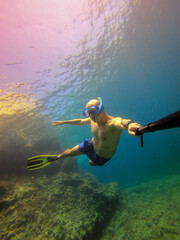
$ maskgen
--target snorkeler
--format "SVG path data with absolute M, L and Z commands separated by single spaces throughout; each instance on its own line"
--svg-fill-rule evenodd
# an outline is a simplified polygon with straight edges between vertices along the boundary
M 27 166 L 28 170 L 33 170 L 41 168 L 46 166 L 59 159 L 66 157 L 71 157 L 86 154 L 89 159 L 89 163 L 93 166 L 102 166 L 108 161 L 112 158 L 116 151 L 117 146 L 123 129 L 128 130 L 129 134 L 135 136 L 141 136 L 141 145 L 143 148 L 143 133 L 150 133 L 161 130 L 180 127 L 180 110 L 168 115 L 165 117 L 154 122 L 152 122 L 142 127 L 137 123 L 131 120 L 127 119 L 123 119 L 119 117 L 114 117 L 110 116 L 105 113 L 101 98 L 99 96 L 98 100 L 94 99 L 88 102 L 85 109 L 83 113 L 86 119 L 79 119 L 60 121 L 56 121 L 52 122 L 52 125 L 55 126 L 66 124 L 79 125 L 91 125 L 91 127 L 93 138 L 91 139 L 87 139 L 83 142 L 70 149 L 65 150 L 64 152 L 58 155 L 39 155 L 34 157 L 28 158 L 27 162 Z
M 112 158 L 116 151 L 122 131 L 123 129 L 128 130 L 128 133 L 133 136 L 140 136 L 136 131 L 142 126 L 129 119 L 123 119 L 119 117 L 114 117 L 110 116 L 105 113 L 103 104 L 102 100 L 99 96 L 98 99 L 91 100 L 87 103 L 86 108 L 83 113 L 86 119 L 79 119 L 60 121 L 56 121 L 52 122 L 52 125 L 55 126 L 66 124 L 77 125 L 91 125 L 91 129 L 93 138 L 87 139 L 83 142 L 70 149 L 65 150 L 64 152 L 58 155 L 41 155 L 34 157 L 28 159 L 28 164 L 27 169 L 32 170 L 43 167 L 59 159 L 66 157 L 72 157 L 81 155 L 86 154 L 89 159 L 89 163 L 93 166 L 102 166 L 108 161 Z
M 134 122 L 134 121 L 127 119 L 123 119 L 119 117 L 114 117 L 110 116 L 105 113 L 103 103 L 102 105 L 102 100 L 99 96 L 98 100 L 94 99 L 88 102 L 85 109 L 83 113 L 86 119 L 78 119 L 62 121 L 58 121 L 52 122 L 53 127 L 54 126 L 66 124 L 77 125 L 91 125 L 91 129 L 93 138 L 87 139 L 83 142 L 70 149 L 65 150 L 65 151 L 57 156 L 58 160 L 65 157 L 71 157 L 86 154 L 90 160 L 89 159 L 89 163 L 93 166 L 102 166 L 108 161 L 112 158 L 116 151 L 117 146 L 123 129 L 128 130 L 129 134 L 135 136 L 136 130 L 141 127 L 140 124 Z

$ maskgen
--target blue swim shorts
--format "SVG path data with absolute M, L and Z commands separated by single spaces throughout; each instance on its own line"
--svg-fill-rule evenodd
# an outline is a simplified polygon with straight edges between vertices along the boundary
M 102 166 L 108 161 L 111 159 L 106 159 L 97 155 L 95 152 L 92 141 L 92 139 L 86 139 L 86 140 L 78 145 L 80 152 L 81 152 L 87 155 L 90 160 L 92 160 L 95 165 Z

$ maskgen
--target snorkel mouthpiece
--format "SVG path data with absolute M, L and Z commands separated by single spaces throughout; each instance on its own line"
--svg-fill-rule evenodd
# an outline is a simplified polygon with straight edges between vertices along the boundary
M 83 115 L 86 117 L 89 117 L 91 115 L 97 115 L 97 117 L 100 113 L 102 108 L 102 99 L 99 97 L 98 96 L 99 103 L 100 101 L 99 108 L 96 106 L 95 105 L 88 108 L 83 111 Z

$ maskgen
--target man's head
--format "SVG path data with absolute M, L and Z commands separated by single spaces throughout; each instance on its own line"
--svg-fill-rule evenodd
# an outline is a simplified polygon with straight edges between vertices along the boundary
M 102 104 L 102 100 L 100 97 L 97 99 L 93 99 L 88 102 L 86 106 L 86 108 L 83 112 L 84 116 L 89 117 L 94 121 L 97 122 L 97 119 L 102 110 L 104 110 L 104 108 Z

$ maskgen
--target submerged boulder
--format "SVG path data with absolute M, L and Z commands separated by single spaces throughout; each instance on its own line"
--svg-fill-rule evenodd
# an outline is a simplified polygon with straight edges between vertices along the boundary
M 10 192 L 7 198 L 14 201 L 14 205 L 9 206 L 9 208 L 4 208 L 1 212 L 3 222 L 0 221 L 0 227 L 2 230 L 3 236 L 0 232 L 0 238 L 3 239 L 9 238 L 11 234 L 16 236 L 19 239 L 29 239 L 29 235 L 33 239 L 50 239 L 55 240 L 60 239 L 67 240 L 71 239 L 80 240 L 96 239 L 110 219 L 119 201 L 119 187 L 116 183 L 112 183 L 104 185 L 99 183 L 93 175 L 71 172 L 61 172 L 50 178 L 44 176 L 40 178 L 13 180 L 16 184 L 14 184 L 14 190 Z M 2 200 L 6 201 L 6 197 Z
M 0 186 L 0 198 L 5 194 L 6 194 L 8 190 L 7 189 L 5 186 Z

